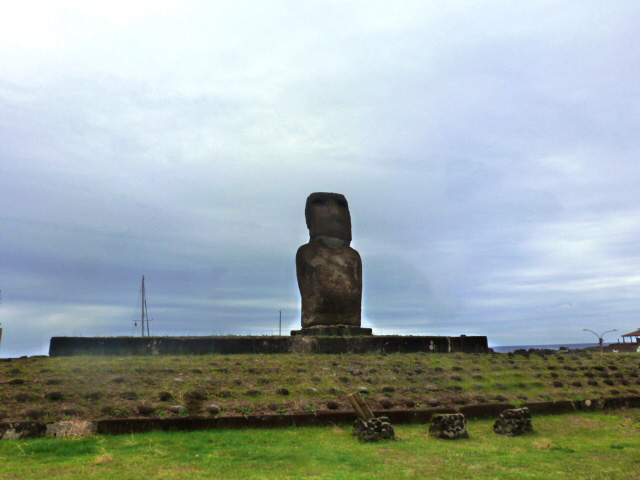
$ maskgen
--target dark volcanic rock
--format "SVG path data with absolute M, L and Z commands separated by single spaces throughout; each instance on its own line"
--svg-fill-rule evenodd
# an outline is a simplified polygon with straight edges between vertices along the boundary
M 525 408 L 505 410 L 499 414 L 499 417 L 493 426 L 495 433 L 510 436 L 516 436 L 531 432 L 533 431 L 529 409 L 525 407 Z
M 310 235 L 310 241 L 299 248 L 296 257 L 296 267 L 299 290 L 302 298 L 302 327 L 343 325 L 360 327 L 361 323 L 362 265 L 359 253 L 349 246 L 351 239 L 351 221 L 347 201 L 342 194 L 316 192 L 308 196 L 305 211 L 305 216 Z
M 205 393 L 201 391 L 197 390 L 193 390 L 188 392 L 184 395 L 184 398 L 189 402 L 197 402 L 205 400 L 207 398 Z
M 165 391 L 163 391 L 158 394 L 159 401 L 169 401 L 173 399 L 173 395 L 169 392 Z
M 142 404 L 144 405 L 138 405 L 137 408 L 139 414 L 144 415 L 150 415 L 154 413 L 155 413 L 155 408 L 152 406 Z
M 338 402 L 334 401 L 328 401 L 326 404 L 327 408 L 331 410 L 336 410 L 340 408 L 340 406 Z
M 354 425 L 354 435 L 357 436 L 360 441 L 367 442 L 376 442 L 382 440 L 392 440 L 395 436 L 395 432 L 387 417 L 380 417 L 366 420 L 361 419 L 357 419 Z
M 45 416 L 45 410 L 41 409 L 30 409 L 25 412 L 25 416 L 30 419 L 33 420 L 37 420 Z
M 114 410 L 112 406 L 106 406 L 101 409 L 101 413 L 105 415 L 112 415 L 114 412 Z
M 452 439 L 469 438 L 469 437 L 466 427 L 466 420 L 463 414 L 459 413 L 453 414 L 437 414 L 432 417 L 431 423 L 429 431 L 429 435 L 437 438 Z
M 53 401 L 58 401 L 63 399 L 65 395 L 61 392 L 57 391 L 52 391 L 54 392 L 49 392 L 45 394 L 45 398 L 48 400 Z

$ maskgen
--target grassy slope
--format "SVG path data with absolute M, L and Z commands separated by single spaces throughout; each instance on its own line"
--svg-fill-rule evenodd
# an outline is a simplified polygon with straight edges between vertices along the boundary
M 369 388 L 367 399 L 374 409 L 382 409 L 379 400 L 391 400 L 395 408 L 426 408 L 430 400 L 436 399 L 444 406 L 500 401 L 507 401 L 517 404 L 529 401 L 595 398 L 619 395 L 631 395 L 640 393 L 640 354 L 561 353 L 547 356 L 438 354 L 353 355 L 226 355 L 134 357 L 78 357 L 18 359 L 0 362 L 0 416 L 7 420 L 38 418 L 50 421 L 76 416 L 88 419 L 137 416 L 139 405 L 152 406 L 158 416 L 174 415 L 169 410 L 170 405 L 183 405 L 182 414 L 206 413 L 205 406 L 215 402 L 226 415 L 276 412 L 280 413 L 328 409 L 327 402 L 334 401 L 339 409 L 352 410 L 344 396 L 362 386 Z M 174 399 L 159 401 L 159 392 L 170 392 Z M 188 393 L 198 391 L 203 398 L 191 402 Z M 62 395 L 57 399 L 46 398 L 53 391 Z M 86 398 L 89 393 L 96 393 L 95 398 Z M 288 396 L 278 391 L 287 388 Z
M 427 425 L 396 426 L 398 441 L 375 444 L 360 444 L 351 436 L 349 427 L 284 429 L 280 430 L 221 430 L 185 433 L 154 433 L 131 436 L 92 437 L 73 440 L 42 439 L 0 442 L 0 478 L 144 478 L 226 478 L 230 479 L 277 478 L 412 478 L 491 479 L 496 478 L 533 479 L 594 478 L 621 479 L 640 478 L 640 411 L 630 410 L 607 413 L 582 413 L 569 415 L 533 417 L 535 433 L 516 438 L 497 436 L 492 431 L 492 421 L 469 421 L 470 440 L 455 441 L 437 440 L 427 436 Z

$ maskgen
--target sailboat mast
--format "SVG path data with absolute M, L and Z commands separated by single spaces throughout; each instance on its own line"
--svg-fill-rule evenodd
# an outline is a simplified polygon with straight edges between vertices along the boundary
M 143 274 L 142 281 L 142 285 L 141 290 L 142 290 L 141 315 L 141 332 L 143 338 L 144 336 L 144 331 L 145 309 L 145 305 L 146 301 L 145 296 L 145 281 L 144 276 Z

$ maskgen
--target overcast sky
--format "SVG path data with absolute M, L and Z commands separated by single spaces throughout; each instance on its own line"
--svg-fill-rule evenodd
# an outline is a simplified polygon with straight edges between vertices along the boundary
M 597 340 L 580 329 L 633 331 L 640 326 L 640 47 L 638 1 L 400 2 L 136 2 L 14 2 L 3 7 L 0 26 L 0 320 L 4 329 L 0 357 L 46 353 L 51 335 L 135 335 L 141 276 L 145 274 L 152 334 L 277 334 L 280 309 L 285 331 L 301 326 L 294 258 L 297 248 L 309 240 L 303 213 L 306 197 L 314 191 L 339 192 L 348 198 L 352 217 L 353 244 L 362 256 L 364 276 L 363 323 L 379 334 L 487 335 L 490 345 L 577 343 Z

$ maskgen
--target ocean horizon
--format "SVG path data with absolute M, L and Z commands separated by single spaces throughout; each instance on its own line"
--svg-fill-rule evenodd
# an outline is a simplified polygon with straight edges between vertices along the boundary
M 590 347 L 596 347 L 600 344 L 591 342 L 592 343 L 580 343 L 574 344 L 568 343 L 537 345 L 524 345 L 502 346 L 490 346 L 496 353 L 507 353 L 522 349 L 528 350 L 529 349 L 541 349 L 558 350 L 562 347 L 570 349 L 582 349 Z M 616 342 L 604 342 L 604 346 L 618 343 Z

